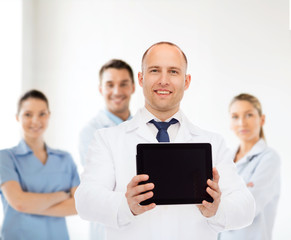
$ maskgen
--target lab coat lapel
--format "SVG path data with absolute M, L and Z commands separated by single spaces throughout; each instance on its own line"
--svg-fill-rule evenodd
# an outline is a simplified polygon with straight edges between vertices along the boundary
M 130 132 L 134 132 L 141 138 L 145 140 L 145 142 L 149 142 L 154 143 L 158 142 L 157 140 L 144 121 L 142 121 L 140 111 L 138 111 L 131 121 L 130 119 L 130 124 L 128 124 L 127 131 Z
M 149 142 L 153 143 L 158 142 L 154 135 L 153 134 L 150 130 L 146 125 L 146 124 L 141 123 L 139 127 L 138 127 L 136 131 L 137 135 L 138 135 L 144 139 L 148 142 Z
M 174 142 L 181 143 L 186 143 L 191 141 L 193 137 L 193 134 L 197 135 L 196 134 L 195 127 L 190 123 L 186 116 L 182 113 L 182 119 L 179 131 L 178 132 L 176 138 Z

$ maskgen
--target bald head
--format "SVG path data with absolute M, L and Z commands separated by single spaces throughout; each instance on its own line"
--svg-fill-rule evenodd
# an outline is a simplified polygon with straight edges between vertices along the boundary
M 142 71 L 144 71 L 145 63 L 146 59 L 148 55 L 151 51 L 154 48 L 161 45 L 167 45 L 171 46 L 175 48 L 177 48 L 177 49 L 180 53 L 184 60 L 185 64 L 185 71 L 186 73 L 187 65 L 188 63 L 187 58 L 185 54 L 176 44 L 169 42 L 160 42 L 156 43 L 151 46 L 147 49 L 143 55 L 142 60 Z

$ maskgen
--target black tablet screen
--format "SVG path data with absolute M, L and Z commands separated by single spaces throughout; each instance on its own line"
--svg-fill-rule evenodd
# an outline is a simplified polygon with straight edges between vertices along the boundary
M 193 143 L 181 144 L 170 143 L 164 144 L 158 143 L 160 144 L 139 144 L 137 148 L 137 174 L 148 174 L 150 178 L 148 182 L 152 182 L 155 184 L 154 193 L 154 197 L 141 203 L 143 205 L 153 202 L 157 204 L 176 204 L 197 203 L 201 203 L 203 200 L 212 201 L 212 198 L 206 193 L 207 182 L 206 184 L 207 179 L 212 178 L 211 144 L 197 144 Z

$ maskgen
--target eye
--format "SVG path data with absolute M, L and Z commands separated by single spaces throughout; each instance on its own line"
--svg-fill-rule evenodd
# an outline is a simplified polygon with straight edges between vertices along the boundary
M 253 117 L 253 114 L 251 113 L 249 113 L 246 115 L 249 119 L 249 117 Z
M 115 86 L 113 85 L 115 84 L 110 83 L 106 84 L 106 87 L 109 88 L 113 88 Z
M 40 115 L 42 117 L 47 115 L 47 113 L 45 112 L 41 112 Z
M 153 73 L 157 73 L 158 71 L 158 69 L 151 69 L 150 72 Z
M 231 118 L 235 120 L 238 119 L 238 116 L 233 115 Z
M 123 83 L 119 86 L 123 87 L 127 87 L 129 85 L 126 81 L 126 83 Z
M 179 73 L 175 70 L 171 70 L 170 73 L 173 74 L 177 74 Z
M 27 117 L 31 117 L 33 115 L 30 113 L 25 113 L 24 116 Z

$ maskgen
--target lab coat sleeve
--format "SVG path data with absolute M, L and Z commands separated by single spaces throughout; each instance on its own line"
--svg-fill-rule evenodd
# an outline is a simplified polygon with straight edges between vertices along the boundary
M 280 158 L 274 151 L 270 150 L 266 152 L 261 156 L 257 156 L 261 158 L 260 159 L 249 180 L 249 182 L 253 182 L 254 186 L 249 188 L 249 189 L 253 196 L 255 200 L 256 204 L 256 215 L 260 214 L 261 212 L 270 201 L 274 199 L 275 195 L 279 196 L 280 186 Z
M 75 193 L 76 208 L 80 217 L 86 220 L 99 222 L 114 228 L 118 228 L 129 223 L 133 216 L 129 209 L 123 192 L 114 191 L 115 187 L 115 171 L 111 152 L 102 133 L 107 130 L 103 129 L 95 132 L 94 140 L 92 141 L 88 151 L 87 162 L 83 173 L 81 176 L 81 182 Z
M 88 125 L 83 128 L 80 133 L 79 138 L 79 149 L 81 164 L 84 166 L 86 162 L 85 161 L 88 151 L 88 147 L 89 147 L 91 142 L 94 138 L 94 134 L 96 130 L 96 129 L 92 127 L 92 126 L 88 124 Z
M 221 201 L 217 212 L 215 216 L 208 219 L 208 223 L 217 231 L 230 230 L 242 228 L 251 224 L 254 218 L 255 208 L 255 203 L 253 198 L 251 194 L 248 190 L 243 180 L 237 173 L 235 165 L 232 160 L 232 156 L 230 151 L 225 145 L 224 141 L 219 139 L 214 141 L 220 144 L 213 144 L 213 153 L 216 153 L 213 157 L 214 161 L 214 164 L 217 169 L 220 176 L 219 185 L 222 194 L 221 197 Z

